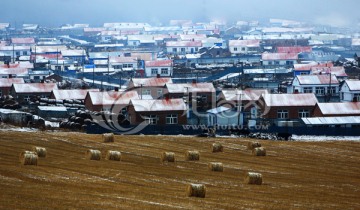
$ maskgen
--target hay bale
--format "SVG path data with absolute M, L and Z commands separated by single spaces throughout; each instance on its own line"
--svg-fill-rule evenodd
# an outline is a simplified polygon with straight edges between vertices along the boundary
M 254 184 L 261 185 L 262 183 L 262 174 L 258 173 L 251 172 L 247 172 L 244 179 L 244 183 L 247 184 Z
M 266 149 L 263 147 L 256 147 L 258 148 L 254 148 L 252 151 L 252 154 L 255 156 L 266 156 Z
M 254 148 L 261 147 L 261 144 L 258 142 L 248 142 L 247 149 L 249 150 L 253 150 Z
M 21 153 L 20 152 L 20 156 L 19 158 L 22 165 L 37 165 L 38 156 L 35 152 L 31 151 L 25 151 Z
M 212 144 L 212 148 L 211 148 L 213 153 L 216 152 L 223 152 L 223 147 L 221 143 L 214 143 Z
M 105 133 L 101 136 L 103 136 L 103 142 L 106 143 L 110 142 L 114 142 L 114 134 L 112 133 Z
M 106 154 L 106 159 L 109 160 L 117 161 L 121 161 L 121 153 L 120 151 L 116 151 L 108 150 Z
M 210 162 L 208 166 L 210 171 L 224 172 L 223 171 L 223 164 L 219 162 Z
M 186 195 L 189 197 L 198 197 L 205 198 L 206 190 L 206 189 L 205 185 L 201 184 L 188 184 L 186 188 Z
M 46 148 L 42 147 L 33 146 L 33 148 L 32 148 L 34 152 L 39 156 L 37 157 L 46 157 L 47 153 L 47 152 Z
M 185 154 L 185 160 L 192 161 L 198 161 L 200 159 L 200 155 L 198 151 L 187 151 Z
M 101 152 L 98 150 L 96 150 L 90 149 L 86 151 L 86 158 L 90 160 L 100 160 L 101 158 Z
M 175 162 L 175 153 L 173 152 L 163 152 L 160 158 L 161 162 L 166 162 L 164 161 L 169 162 Z

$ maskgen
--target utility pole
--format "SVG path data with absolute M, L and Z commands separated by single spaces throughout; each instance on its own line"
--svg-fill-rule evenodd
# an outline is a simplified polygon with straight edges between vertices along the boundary
M 109 76 L 110 66 L 110 57 L 108 52 L 108 59 L 107 57 L 108 66 L 107 64 L 108 68 L 108 72 L 107 81 L 109 84 L 109 80 L 110 74 Z

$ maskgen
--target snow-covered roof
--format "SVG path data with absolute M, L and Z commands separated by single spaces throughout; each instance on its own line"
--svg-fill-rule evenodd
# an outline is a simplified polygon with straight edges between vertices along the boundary
M 266 105 L 269 107 L 281 107 L 300 106 L 315 106 L 318 101 L 314 93 L 307 93 L 301 94 L 303 93 L 299 94 L 264 94 L 261 96 L 264 100 Z
M 58 88 L 56 84 L 57 83 L 26 83 L 22 84 L 13 84 L 14 89 L 17 94 L 22 93 L 52 93 L 50 92 Z
M 283 47 L 285 46 L 281 46 L 277 47 L 277 52 L 280 53 L 295 53 L 308 52 L 312 52 L 312 47 L 310 46 L 291 46 Z
M 360 124 L 360 116 L 344 116 L 342 117 L 317 117 L 301 118 L 302 121 L 307 125 L 335 125 L 354 124 Z
M 13 83 L 14 84 L 18 84 L 25 83 L 23 78 L 0 78 L 0 87 L 11 87 Z
M 113 56 L 109 58 L 110 63 L 137 63 L 137 58 L 135 57 L 129 57 L 117 56 Z
M 320 110 L 323 115 L 360 115 L 360 102 L 335 102 L 333 103 L 319 103 L 317 104 Z
M 146 112 L 157 111 L 155 112 L 164 111 L 185 111 L 186 109 L 186 105 L 183 99 L 168 99 L 148 100 L 138 100 L 134 99 L 136 100 L 131 100 L 131 104 L 132 104 L 136 112 Z
M 204 34 L 181 34 L 180 37 L 181 40 L 184 41 L 200 41 L 207 38 L 208 37 Z
M 148 67 L 171 67 L 173 63 L 172 64 L 172 60 L 156 60 L 152 61 L 145 61 L 145 66 Z
M 35 44 L 35 39 L 31 37 L 29 38 L 11 38 L 11 43 L 14 44 Z
M 37 54 L 50 53 L 56 53 L 56 52 L 60 53 L 60 52 L 68 50 L 66 46 L 65 45 L 61 45 L 59 46 L 32 46 L 31 48 L 32 52 Z
M 303 64 L 294 64 L 294 70 L 300 71 L 303 70 L 311 70 L 312 67 L 332 67 L 333 65 L 333 63 L 331 62 L 323 63 L 313 62 L 309 62 L 311 63 Z
M 34 68 L 34 64 L 27 61 L 26 62 L 10 63 L 9 65 L 5 64 L 1 64 L 0 67 L 0 69 L 8 68 L 12 69 L 10 68 L 25 68 L 30 69 Z
M 139 99 L 139 95 L 138 95 L 137 91 L 128 91 L 124 92 L 114 91 L 108 91 L 106 92 L 88 92 L 88 94 L 93 105 L 128 105 L 131 99 Z
M 345 71 L 345 68 L 342 66 L 336 66 L 332 67 L 313 67 L 311 68 L 312 74 L 330 74 L 334 75 L 338 77 L 346 77 L 348 76 Z
M 221 92 L 224 97 L 225 100 L 228 101 L 235 101 L 242 100 L 253 101 L 257 101 L 260 97 L 263 94 L 267 94 L 269 93 L 267 89 L 254 89 L 248 88 L 244 90 L 232 89 L 222 90 Z
M 336 77 L 335 75 L 331 75 L 331 78 L 329 74 L 326 75 L 298 75 L 296 76 L 299 82 L 299 84 L 304 85 L 320 85 L 329 84 L 331 80 L 331 84 L 339 84 L 339 82 Z
M 353 38 L 352 40 L 352 44 L 350 45 L 355 46 L 360 46 L 360 38 Z
M 154 77 L 150 78 L 132 78 L 130 82 L 132 83 L 133 87 L 161 87 L 168 83 L 172 83 L 172 79 L 169 77 L 161 77 L 159 78 Z
M 202 46 L 202 42 L 200 41 L 169 41 L 167 42 L 166 43 L 166 47 L 200 47 Z
M 348 85 L 349 89 L 349 90 L 354 91 L 359 91 L 360 89 L 360 80 L 345 80 L 345 83 Z
M 62 56 L 68 57 L 75 56 L 85 56 L 86 54 L 85 50 L 62 50 L 61 52 Z
M 262 53 L 262 60 L 297 60 L 298 58 L 298 53 L 270 53 L 264 52 L 266 53 Z
M 229 46 L 232 47 L 259 47 L 260 45 L 260 40 L 229 40 Z
M 215 89 L 212 83 L 167 83 L 166 86 L 169 93 L 187 93 L 187 91 L 190 93 L 194 93 L 207 92 L 205 93 L 211 92 L 215 92 Z
M 84 100 L 88 92 L 97 92 L 100 90 L 98 89 L 55 89 L 57 90 L 53 90 L 52 92 L 56 100 L 73 99 L 80 100 Z
M 4 69 L 0 69 L 0 75 L 28 75 L 29 70 L 26 68 L 2 68 Z

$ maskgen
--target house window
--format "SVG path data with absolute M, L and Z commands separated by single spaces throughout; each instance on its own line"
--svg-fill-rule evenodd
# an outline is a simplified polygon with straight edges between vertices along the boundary
M 276 65 L 280 65 L 280 62 L 278 61 L 274 61 L 275 66 Z
M 161 68 L 161 74 L 163 74 L 167 75 L 168 73 L 168 68 Z
M 178 116 L 175 114 L 169 114 L 171 115 L 167 115 L 166 120 L 166 124 L 177 124 L 178 122 Z
M 198 51 L 198 47 L 195 47 L 195 51 L 197 52 Z
M 288 110 L 278 110 L 277 114 L 277 118 L 280 119 L 288 119 L 289 117 Z
M 157 124 L 157 116 L 155 115 L 148 115 L 144 117 L 146 123 L 151 124 L 155 124 L 153 125 Z
M 27 51 L 23 51 L 23 55 L 27 56 L 27 54 L 28 56 Z
M 31 98 L 29 95 L 25 95 L 27 96 L 24 96 L 24 101 L 25 101 L 29 102 Z
M 158 73 L 158 69 L 156 68 L 152 68 L 151 71 L 152 76 L 153 75 L 157 75 Z
M 323 87 L 316 87 L 315 92 L 317 95 L 324 95 L 325 91 L 325 88 Z
M 134 40 L 133 45 L 137 45 L 137 44 Z
M 286 61 L 286 65 L 293 65 L 295 63 L 292 61 Z
M 150 89 L 143 89 L 142 91 L 142 95 L 151 95 L 151 93 Z
M 272 61 L 268 61 L 268 65 L 272 65 L 273 64 Z
M 184 53 L 185 53 L 185 48 L 181 48 L 181 52 Z
M 162 97 L 163 95 L 163 90 L 162 89 L 158 89 L 157 92 L 158 97 Z
M 175 53 L 177 52 L 177 48 L 172 48 L 172 52 Z
M 55 66 L 55 70 L 61 70 L 61 66 Z
M 300 72 L 300 75 L 308 75 L 308 73 L 306 72 Z
M 311 87 L 304 87 L 303 89 L 303 93 L 312 93 L 312 89 L 314 88 Z
M 247 50 L 245 49 L 247 48 L 243 47 L 242 46 L 241 51 L 245 52 Z
M 310 116 L 310 111 L 306 109 L 300 109 L 298 114 L 299 118 L 311 117 Z
M 234 47 L 234 51 L 237 51 L 238 50 L 237 47 Z
M 2 90 L 0 90 L 0 97 L 2 97 Z
M 16 52 L 16 54 L 15 52 L 16 56 L 20 56 L 20 52 Z
M 328 92 L 331 94 L 335 94 L 336 92 L 336 87 L 328 87 Z

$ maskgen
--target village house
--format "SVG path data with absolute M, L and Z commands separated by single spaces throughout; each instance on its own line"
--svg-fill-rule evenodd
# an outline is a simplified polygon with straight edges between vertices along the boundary
M 244 54 L 255 54 L 260 52 L 260 40 L 229 40 L 229 49 L 230 53 L 234 56 Z
M 139 95 L 140 99 L 156 99 L 161 98 L 164 96 L 165 90 L 165 84 L 172 83 L 172 79 L 169 77 L 153 77 L 151 78 L 131 78 L 128 85 L 128 90 L 136 90 Z
M 333 103 L 317 103 L 314 109 L 313 116 L 316 117 L 330 117 L 351 116 L 360 116 L 360 102 L 335 102 Z
M 314 93 L 320 102 L 339 101 L 339 82 L 336 77 L 337 76 L 328 74 L 326 75 L 299 75 L 294 78 L 292 84 L 292 89 L 293 93 Z
M 301 93 L 297 94 L 265 94 L 260 97 L 258 101 L 256 106 L 253 106 L 252 115 L 257 116 L 263 120 L 268 120 L 272 124 L 276 124 L 282 126 L 284 121 L 297 121 L 301 118 L 308 117 L 312 116 L 315 106 L 318 101 L 316 97 L 313 93 Z
M 195 82 L 189 83 L 167 83 L 165 86 L 165 94 L 164 94 L 166 98 L 178 98 L 185 99 L 189 106 L 196 104 L 196 108 L 200 109 L 201 110 L 205 110 L 213 108 L 216 106 L 215 99 L 216 101 L 216 91 L 213 84 L 211 83 L 198 83 L 194 81 Z
M 67 59 L 78 62 L 78 64 L 81 64 L 85 62 L 86 58 L 86 54 L 85 50 L 81 49 L 82 50 L 63 50 L 62 49 L 61 54 L 64 59 Z
M 200 41 L 169 41 L 167 42 L 166 43 L 166 52 L 169 54 L 177 55 L 181 55 L 197 53 L 198 51 L 202 46 L 202 42 Z
M 0 78 L 0 97 L 11 94 L 10 93 L 10 90 L 12 86 L 12 84 L 21 84 L 25 83 L 23 78 Z
M 131 99 L 139 99 L 139 94 L 135 91 L 124 91 L 126 92 L 114 91 L 100 92 L 92 91 L 88 91 L 84 101 L 85 107 L 87 110 L 94 111 L 106 111 L 111 112 L 117 114 L 121 112 L 122 113 L 126 112 L 126 107 L 128 106 Z
M 29 46 L 0 46 L 0 53 L 2 56 L 3 57 L 9 57 L 12 59 L 7 61 L 9 62 L 9 61 L 14 63 L 16 61 L 22 56 L 30 56 L 31 52 L 31 47 Z
M 262 58 L 262 65 L 267 66 L 276 66 L 293 67 L 293 65 L 297 63 L 298 58 L 298 54 L 296 53 L 272 53 L 264 52 L 266 53 L 262 53 L 261 60 Z
M 119 69 L 123 71 L 130 71 L 138 69 L 138 59 L 135 57 L 129 57 L 117 56 L 116 56 L 109 57 L 109 59 L 110 64 L 113 68 L 114 69 Z
M 360 102 L 360 80 L 345 80 L 340 89 L 340 101 L 345 102 Z
M 147 123 L 153 125 L 180 125 L 187 124 L 186 105 L 183 99 L 166 99 L 144 100 L 138 100 L 134 99 L 136 100 L 131 100 L 128 109 L 128 117 L 130 124 L 135 125 L 139 124 L 145 121 Z
M 56 83 L 25 83 L 23 84 L 13 84 L 11 88 L 10 94 L 21 104 L 22 103 L 26 103 L 33 100 L 33 99 L 40 98 L 49 98 L 51 93 L 54 89 L 58 89 Z
M 128 35 L 127 38 L 127 46 L 132 47 L 154 47 L 156 46 L 156 42 L 153 35 Z
M 324 74 L 328 74 L 335 75 L 338 80 L 340 83 L 345 80 L 347 80 L 348 76 L 345 71 L 345 68 L 342 66 L 334 66 L 330 67 L 311 67 L 311 70 L 312 74 L 320 75 Z
M 312 61 L 314 62 L 306 63 L 294 64 L 294 76 L 301 75 L 305 75 L 312 74 L 311 68 L 314 67 L 333 67 L 333 63 L 332 62 L 320 63 L 316 62 Z
M 152 77 L 156 76 L 167 77 L 171 76 L 173 73 L 173 61 L 171 60 L 156 60 L 154 61 L 145 61 L 145 75 L 148 77 Z

